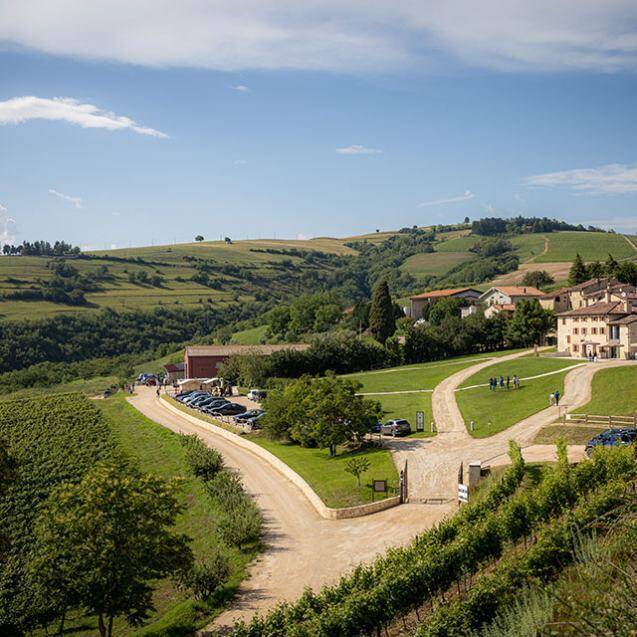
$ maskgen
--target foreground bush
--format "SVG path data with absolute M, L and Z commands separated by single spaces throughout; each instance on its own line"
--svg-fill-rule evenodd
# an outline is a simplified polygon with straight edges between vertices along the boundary
M 221 454 L 214 449 L 207 446 L 195 433 L 191 435 L 182 435 L 180 439 L 183 449 L 184 447 L 187 462 L 194 475 L 205 481 L 212 480 L 218 472 L 222 470 L 223 466 L 223 458 Z

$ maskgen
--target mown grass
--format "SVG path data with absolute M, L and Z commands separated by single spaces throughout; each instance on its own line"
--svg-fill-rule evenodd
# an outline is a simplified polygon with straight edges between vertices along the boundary
M 305 448 L 295 444 L 268 440 L 261 431 L 244 435 L 240 429 L 229 424 L 224 423 L 190 408 L 169 397 L 163 397 L 172 405 L 184 412 L 244 437 L 264 448 L 284 462 L 306 480 L 327 506 L 337 508 L 359 505 L 371 501 L 370 479 L 387 479 L 392 487 L 398 487 L 398 474 L 389 451 L 385 449 L 371 448 L 353 451 L 345 447 L 339 447 L 336 457 L 330 458 L 327 450 Z M 362 476 L 360 488 L 353 476 L 345 472 L 345 464 L 351 457 L 367 457 L 370 462 L 370 469 Z M 379 499 L 380 493 L 375 498 Z
M 234 333 L 230 341 L 232 344 L 251 345 L 255 345 L 260 344 L 266 341 L 266 335 L 268 328 L 267 324 L 256 327 L 239 331 Z
M 604 369 L 594 375 L 592 383 L 592 398 L 588 403 L 577 410 L 578 413 L 597 415 L 637 415 L 637 365 Z
M 464 382 L 460 387 L 470 387 L 474 385 L 488 383 L 488 377 L 508 374 L 511 378 L 517 373 L 521 379 L 549 372 L 558 372 L 550 375 L 530 380 L 521 380 L 520 388 L 515 390 L 511 381 L 510 389 L 490 390 L 487 385 L 470 389 L 459 389 L 456 393 L 456 400 L 468 430 L 470 421 L 474 420 L 475 432 L 470 432 L 473 437 L 482 438 L 490 436 L 501 431 L 549 406 L 549 394 L 558 390 L 563 396 L 564 386 L 565 368 L 572 366 L 573 361 L 537 357 L 523 357 L 515 360 L 495 364 L 478 372 Z
M 616 260 L 637 256 L 636 252 L 622 235 L 605 233 L 573 232 L 564 232 L 550 233 L 546 235 L 549 241 L 549 249 L 547 253 L 537 257 L 534 261 L 538 263 L 548 262 L 572 261 L 578 252 L 586 261 L 605 260 L 610 252 Z
M 590 439 L 605 429 L 605 427 L 588 427 L 565 424 L 556 424 L 543 427 L 537 433 L 533 441 L 536 444 L 554 444 L 560 439 L 564 439 L 567 444 L 576 445 L 586 444 Z
M 112 431 L 121 449 L 144 471 L 169 479 L 177 476 L 182 482 L 179 498 L 187 507 L 177 520 L 176 529 L 193 539 L 191 546 L 196 557 L 202 559 L 217 547 L 221 547 L 229 555 L 231 571 L 230 579 L 216 597 L 208 603 L 200 603 L 191 598 L 188 592 L 180 590 L 169 579 L 158 583 L 154 596 L 155 610 L 145 626 L 137 629 L 129 627 L 121 620 L 116 627 L 115 634 L 139 637 L 172 637 L 191 634 L 204 625 L 225 606 L 246 574 L 247 564 L 257 555 L 257 547 L 253 546 L 242 550 L 224 545 L 216 536 L 215 529 L 216 506 L 205 493 L 202 482 L 190 474 L 178 435 L 162 427 L 144 416 L 126 402 L 123 395 L 118 395 L 107 400 L 95 401 Z M 94 634 L 95 630 L 89 632 L 80 631 L 77 635 Z

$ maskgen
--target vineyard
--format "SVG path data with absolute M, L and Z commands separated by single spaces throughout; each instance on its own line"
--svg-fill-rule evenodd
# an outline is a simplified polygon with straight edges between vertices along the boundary
M 574 558 L 575 547 L 574 528 L 583 534 L 589 533 L 592 524 L 602 516 L 607 523 L 620 513 L 629 483 L 636 477 L 636 467 L 630 449 L 605 450 L 575 468 L 568 465 L 565 445 L 558 445 L 559 461 L 536 481 L 530 479 L 518 448 L 512 443 L 510 452 L 512 464 L 476 503 L 462 509 L 459 514 L 417 538 L 406 548 L 393 549 L 370 566 L 360 566 L 334 586 L 325 588 L 317 593 L 308 590 L 296 603 L 283 604 L 265 616 L 235 627 L 234 637 L 337 636 L 381 635 L 392 627 L 401 626 L 401 633 L 422 637 L 463 636 L 493 620 L 499 610 L 528 582 L 547 582 Z M 408 616 L 417 621 L 410 632 L 402 632 L 403 620 Z
M 33 536 L 33 525 L 49 494 L 56 486 L 66 482 L 78 482 L 97 461 L 107 459 L 114 453 L 115 445 L 109 429 L 91 403 L 80 395 L 68 394 L 34 399 L 0 402 L 0 441 L 8 445 L 15 459 L 17 479 L 10 482 L 5 493 L 0 499 L 0 517 L 4 534 L 8 541 L 5 560 L 0 561 L 0 634 L 11 634 L 11 628 L 38 614 L 37 599 L 26 581 L 26 565 Z

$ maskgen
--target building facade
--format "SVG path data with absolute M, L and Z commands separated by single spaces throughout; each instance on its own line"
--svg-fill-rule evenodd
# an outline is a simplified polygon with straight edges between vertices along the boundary
M 427 305 L 445 298 L 454 298 L 476 300 L 480 298 L 480 291 L 470 288 L 458 288 L 454 289 L 435 290 L 410 297 L 410 315 L 413 320 L 420 320 L 423 316 L 423 308 Z

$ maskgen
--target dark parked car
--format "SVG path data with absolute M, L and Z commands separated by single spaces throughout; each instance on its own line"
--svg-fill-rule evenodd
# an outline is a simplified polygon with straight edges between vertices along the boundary
M 382 430 L 383 424 L 379 420 L 379 422 L 372 426 L 370 429 L 369 433 L 376 434 L 380 434 Z
M 253 430 L 262 428 L 259 421 L 265 414 L 265 412 L 263 412 L 246 420 L 242 421 L 248 430 Z
M 407 420 L 403 419 L 393 419 L 382 425 L 381 430 L 382 435 L 390 435 L 394 437 L 408 435 L 412 432 L 411 427 Z
M 605 430 L 591 439 L 587 444 L 585 450 L 586 454 L 589 455 L 593 452 L 594 448 L 600 446 L 608 446 L 612 447 L 630 444 L 637 442 L 637 429 L 631 428 L 614 428 Z
M 213 412 L 225 405 L 229 404 L 229 400 L 222 398 L 215 398 L 210 402 L 200 407 L 202 411 L 209 413 Z
M 263 409 L 251 409 L 237 416 L 236 421 L 241 422 L 247 421 L 248 419 L 256 417 L 264 413 Z
M 235 403 L 228 403 L 219 407 L 213 411 L 213 415 L 219 415 L 228 416 L 242 414 L 247 410 L 245 406 Z
M 194 391 L 191 393 L 181 401 L 185 403 L 183 404 L 188 404 L 192 403 L 196 399 L 204 397 L 208 395 L 207 392 L 199 391 Z

